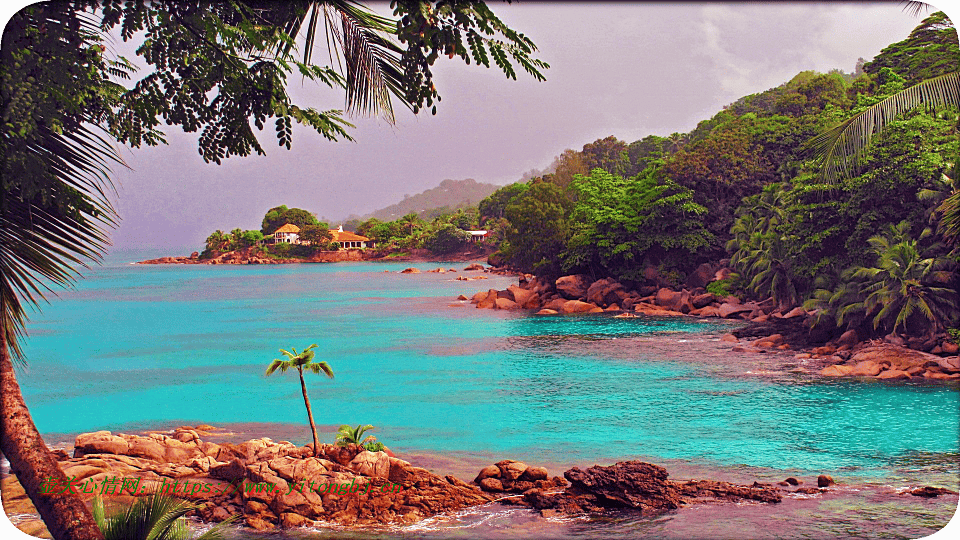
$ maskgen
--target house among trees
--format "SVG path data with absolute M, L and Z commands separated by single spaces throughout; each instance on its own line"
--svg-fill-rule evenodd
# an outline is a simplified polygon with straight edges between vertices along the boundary
M 342 224 L 337 230 L 329 230 L 333 241 L 338 242 L 344 248 L 360 248 L 373 247 L 373 242 L 371 242 L 369 238 L 349 232 L 343 230 Z
M 489 236 L 490 232 L 486 230 L 473 230 L 467 231 L 471 236 L 471 241 L 476 243 L 477 242 L 482 242 Z
M 295 244 L 300 244 L 299 236 L 300 228 L 293 224 L 285 224 L 276 230 L 273 235 L 273 243 L 276 244 L 284 243 Z
M 335 229 L 330 229 L 331 242 L 338 242 L 343 249 L 373 247 L 373 243 L 369 238 L 349 232 L 343 230 L 342 225 Z M 310 243 L 302 240 L 299 235 L 301 229 L 296 225 L 288 223 L 282 226 L 275 231 L 272 236 L 267 238 L 269 243 L 276 244 L 286 243 L 300 245 L 306 245 Z

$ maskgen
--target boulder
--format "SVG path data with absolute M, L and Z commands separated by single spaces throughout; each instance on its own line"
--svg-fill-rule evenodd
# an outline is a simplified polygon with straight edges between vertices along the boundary
M 882 372 L 875 377 L 878 379 L 885 379 L 898 380 L 907 379 L 911 378 L 910 374 L 904 371 L 892 369 Z
M 497 298 L 495 302 L 495 309 L 515 309 L 518 307 L 516 302 L 510 300 L 505 298 Z
M 859 362 L 853 366 L 853 370 L 849 375 L 858 376 L 878 376 L 882 370 L 881 365 L 871 360 L 864 360 L 866 361 Z
M 718 307 L 718 315 L 722 318 L 730 318 L 740 313 L 749 312 L 753 311 L 750 307 L 746 307 L 742 305 L 725 302 Z
M 555 287 L 558 293 L 568 299 L 581 299 L 585 297 L 590 284 L 587 277 L 581 274 L 562 276 L 555 281 Z
M 504 460 L 497 463 L 496 466 L 500 469 L 501 473 L 500 478 L 513 481 L 519 479 L 522 474 L 527 470 L 528 465 L 522 462 L 511 460 Z
M 512 295 L 512 299 L 517 305 L 525 307 L 528 301 L 536 294 L 530 290 L 526 290 L 516 285 L 512 285 L 507 289 Z
M 668 473 L 664 468 L 652 464 L 636 461 L 619 463 L 608 467 L 594 466 L 585 470 L 575 467 L 565 472 L 564 476 L 571 484 L 572 491 L 592 494 L 600 498 L 604 503 L 616 506 L 656 512 L 678 509 L 682 501 L 680 491 L 667 481 Z
M 74 457 L 81 457 L 88 454 L 125 454 L 129 448 L 128 442 L 122 437 L 113 435 L 110 431 L 97 431 L 97 432 L 81 434 L 76 437 L 74 447 Z M 162 447 L 158 455 L 161 460 L 163 455 Z
M 499 478 L 501 474 L 500 468 L 496 465 L 489 465 L 480 471 L 477 476 L 474 480 L 474 482 L 479 484 L 480 481 L 486 478 Z
M 545 308 L 540 310 L 535 314 L 538 315 L 554 315 L 558 314 L 558 311 L 551 309 L 547 309 Z
M 716 271 L 713 265 L 709 263 L 702 263 L 690 274 L 688 276 L 685 283 L 687 287 L 692 288 L 705 287 L 714 277 Z
M 473 263 L 464 268 L 464 271 L 484 271 L 485 269 L 484 265 L 477 263 Z
M 715 294 L 709 293 L 697 294 L 699 295 L 692 296 L 690 300 L 692 305 L 697 309 L 705 307 L 718 300 Z
M 726 342 L 736 343 L 740 340 L 735 336 L 731 334 L 724 334 L 720 339 L 721 341 Z
M 835 484 L 835 483 L 832 477 L 827 475 L 819 475 L 817 479 L 817 483 L 818 487 L 823 488 L 831 486 Z
M 399 273 L 406 274 L 414 274 L 421 273 L 420 269 L 414 268 L 408 268 L 403 270 Z
M 833 365 L 825 368 L 820 371 L 820 376 L 826 376 L 837 377 L 846 376 L 852 373 L 853 369 L 853 366 L 843 365 Z
M 543 304 L 542 308 L 557 311 L 559 312 L 563 307 L 567 300 L 562 298 L 557 298 L 547 302 L 547 303 Z
M 496 478 L 489 477 L 484 479 L 479 482 L 480 487 L 483 491 L 494 492 L 500 492 L 504 491 L 503 485 L 501 481 Z
M 658 290 L 655 299 L 655 303 L 671 311 L 690 313 L 693 307 L 689 300 L 689 292 L 685 291 L 679 292 L 664 288 Z
M 960 347 L 956 343 L 946 340 L 941 345 L 941 349 L 943 353 L 948 354 L 957 354 Z
M 358 454 L 347 466 L 351 470 L 361 475 L 370 477 L 383 478 L 389 478 L 390 466 L 390 459 L 385 452 L 371 452 L 366 450 Z
M 802 307 L 798 307 L 791 310 L 784 314 L 781 318 L 788 319 L 799 317 L 806 317 L 807 313 Z
M 846 346 L 851 348 L 857 344 L 860 340 L 858 335 L 855 329 L 851 329 L 846 331 L 838 338 L 836 342 L 838 347 Z
M 602 309 L 593 304 L 576 300 L 569 300 L 564 303 L 559 312 L 565 314 L 583 313 L 594 312 L 594 310 L 598 310 L 602 313 Z

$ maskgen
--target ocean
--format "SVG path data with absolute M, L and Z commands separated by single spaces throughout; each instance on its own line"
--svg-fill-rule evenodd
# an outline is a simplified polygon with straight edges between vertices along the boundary
M 640 459 L 665 466 L 673 478 L 709 478 L 747 483 L 777 481 L 793 475 L 811 485 L 821 473 L 838 480 L 837 489 L 822 495 L 791 495 L 780 504 L 694 505 L 654 518 L 640 518 L 628 512 L 596 518 L 543 519 L 531 511 L 495 504 L 438 517 L 410 527 L 348 532 L 332 527 L 283 532 L 282 538 L 609 538 L 816 537 L 917 538 L 942 528 L 957 509 L 957 496 L 923 500 L 903 492 L 926 484 L 957 490 L 960 479 L 960 393 L 956 384 L 819 379 L 792 353 L 733 353 L 719 338 L 737 324 L 689 318 L 537 317 L 525 312 L 481 310 L 455 297 L 515 283 L 517 278 L 463 271 L 464 263 L 376 262 L 271 266 L 131 265 L 153 254 L 117 252 L 31 316 L 24 348 L 29 367 L 17 375 L 36 424 L 49 444 L 69 446 L 77 433 L 99 430 L 131 432 L 205 423 L 225 428 L 243 439 L 263 436 L 304 444 L 312 441 L 296 374 L 263 375 L 266 366 L 284 350 L 317 344 L 317 359 L 329 362 L 336 378 L 309 375 L 307 384 L 321 442 L 332 442 L 339 424 L 373 424 L 375 436 L 405 460 L 470 481 L 483 466 L 508 458 L 547 467 L 554 476 L 569 468 Z M 249 531 L 235 531 L 235 538 L 264 538 Z M 398 274 L 412 265 L 424 274 Z M 425 273 L 437 266 L 458 272 Z M 488 279 L 457 282 L 463 275 Z

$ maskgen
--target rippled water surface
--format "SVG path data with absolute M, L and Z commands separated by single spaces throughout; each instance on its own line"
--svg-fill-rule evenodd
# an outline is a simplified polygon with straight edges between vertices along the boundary
M 99 268 L 32 318 L 25 348 L 30 367 L 20 380 L 37 426 L 51 442 L 70 442 L 75 433 L 103 429 L 125 431 L 201 423 L 228 427 L 241 434 L 307 443 L 310 438 L 296 375 L 262 375 L 278 349 L 318 344 L 318 357 L 329 362 L 337 378 L 311 377 L 307 384 L 322 440 L 332 441 L 337 424 L 374 423 L 379 440 L 435 470 L 471 477 L 480 467 L 506 457 L 544 465 L 557 475 L 567 468 L 641 458 L 666 466 L 674 478 L 705 477 L 745 482 L 779 480 L 791 474 L 814 482 L 817 474 L 831 474 L 845 485 L 829 494 L 788 499 L 780 505 L 699 505 L 649 520 L 626 514 L 588 520 L 544 520 L 527 511 L 493 505 L 380 534 L 389 537 L 535 538 L 548 536 L 603 538 L 668 537 L 918 537 L 941 528 L 953 513 L 957 498 L 928 500 L 900 494 L 906 487 L 931 484 L 957 489 L 960 418 L 957 385 L 816 379 L 790 354 L 733 353 L 717 338 L 734 326 L 692 319 L 615 319 L 608 316 L 548 317 L 484 310 L 453 300 L 457 295 L 510 285 L 516 278 L 487 275 L 487 280 L 454 281 L 464 263 L 443 264 L 458 273 L 397 274 L 404 267 L 435 268 L 438 264 L 374 263 L 269 266 L 130 266 L 114 255 L 114 262 Z M 287 533 L 290 538 L 342 535 L 367 538 L 373 533 L 325 530 Z

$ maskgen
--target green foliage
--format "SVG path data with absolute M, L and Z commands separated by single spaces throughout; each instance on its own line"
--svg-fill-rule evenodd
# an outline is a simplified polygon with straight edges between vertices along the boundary
M 335 441 L 336 446 L 345 446 L 351 444 L 363 445 L 369 441 L 375 441 L 375 437 L 370 435 L 363 437 L 366 432 L 374 429 L 373 425 L 359 425 L 354 428 L 347 424 L 343 424 L 338 429 Z
M 514 183 L 500 188 L 492 194 L 480 201 L 478 207 L 481 224 L 485 224 L 489 221 L 498 219 L 504 217 L 504 213 L 506 206 L 512 202 L 514 198 L 523 193 L 530 187 L 525 183 Z
M 381 452 L 385 451 L 385 445 L 381 442 L 369 442 L 363 445 L 366 450 L 372 452 Z
M 504 213 L 511 226 L 504 232 L 508 243 L 500 248 L 506 261 L 510 264 L 524 271 L 549 276 L 558 276 L 562 271 L 561 259 L 571 233 L 568 218 L 573 208 L 573 204 L 560 188 L 551 182 L 535 182 L 524 192 L 518 195 L 506 206 Z
M 713 236 L 703 228 L 701 216 L 707 211 L 704 207 L 692 202 L 693 192 L 668 179 L 660 179 L 657 170 L 650 168 L 640 175 L 626 180 L 601 169 L 594 169 L 589 176 L 578 176 L 572 186 L 577 198 L 570 220 L 572 232 L 564 253 L 564 269 L 588 269 L 596 273 L 641 282 L 645 264 L 666 263 L 667 267 L 687 266 L 696 260 L 697 253 L 711 242 Z
M 123 511 L 109 517 L 105 516 L 103 502 L 99 495 L 94 497 L 92 511 L 95 522 L 103 534 L 105 540 L 219 540 L 225 538 L 224 531 L 232 523 L 238 520 L 240 516 L 233 516 L 216 525 L 201 535 L 195 536 L 191 534 L 185 514 L 200 508 L 196 505 L 161 493 L 156 493 L 150 496 L 138 498 Z
M 905 78 L 910 85 L 948 73 L 960 71 L 960 47 L 956 29 L 943 12 L 937 12 L 923 20 L 921 24 L 911 32 L 907 39 L 893 44 L 885 48 L 870 62 L 864 65 L 864 69 L 867 73 L 876 74 L 884 68 L 890 68 Z
M 326 223 L 321 223 L 316 225 L 308 224 L 300 227 L 299 237 L 301 241 L 308 242 L 312 245 L 317 246 L 325 246 L 331 242 L 332 238 L 329 227 Z
M 277 258 L 286 258 L 292 255 L 293 244 L 279 243 L 267 246 L 267 252 Z
M 265 215 L 262 221 L 261 233 L 265 236 L 271 235 L 279 228 L 286 224 L 292 224 L 302 228 L 309 225 L 319 226 L 320 224 L 315 215 L 308 211 L 298 208 L 287 208 L 284 204 L 270 209 Z
M 263 236 L 261 232 L 256 230 L 248 230 L 243 232 L 240 238 L 240 246 L 238 247 L 244 248 L 251 247 L 256 245 L 263 240 Z
M 470 234 L 452 224 L 444 224 L 428 237 L 424 243 L 424 247 L 437 254 L 448 254 L 461 248 L 470 242 Z
M 732 279 L 727 278 L 726 279 L 714 281 L 707 284 L 706 289 L 707 292 L 722 297 L 730 296 L 731 292 L 730 288 Z
M 960 345 L 960 328 L 948 328 L 947 332 L 954 344 Z

